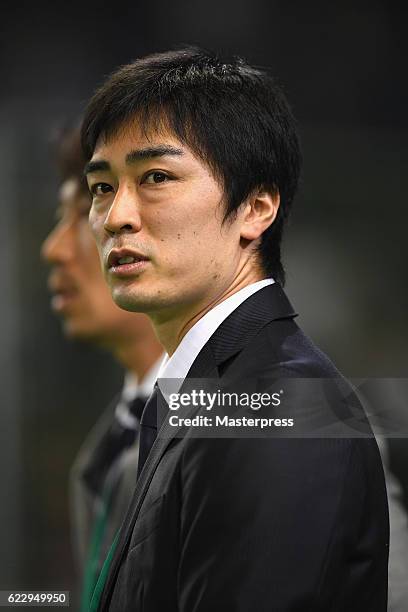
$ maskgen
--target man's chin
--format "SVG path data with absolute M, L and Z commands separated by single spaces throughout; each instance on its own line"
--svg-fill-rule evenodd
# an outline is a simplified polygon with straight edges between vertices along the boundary
M 81 320 L 74 318 L 66 318 L 63 322 L 63 332 L 65 337 L 69 340 L 90 343 L 100 345 L 104 343 L 103 333 L 99 330 L 95 328 L 94 322 Z
M 131 312 L 135 312 L 148 314 L 150 312 L 155 310 L 157 306 L 156 301 L 151 297 L 146 296 L 139 292 L 136 294 L 126 292 L 119 289 L 113 289 L 112 293 L 112 297 L 116 305 L 123 310 Z

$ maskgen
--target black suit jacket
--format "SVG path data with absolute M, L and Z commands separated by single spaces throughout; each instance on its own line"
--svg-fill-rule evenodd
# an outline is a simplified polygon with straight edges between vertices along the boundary
M 185 612 L 292 612 L 305 611 L 384 612 L 387 604 L 388 513 L 382 465 L 374 437 L 264 438 L 256 439 L 175 437 L 171 434 L 157 438 L 138 481 L 133 499 L 123 525 L 99 607 L 102 611 Z M 293 320 L 295 314 L 281 287 L 275 283 L 255 293 L 227 318 L 200 352 L 187 376 L 238 380 L 260 373 L 263 380 L 297 376 L 305 378 L 339 378 L 338 371 L 301 331 Z M 306 401 L 302 408 L 303 416 L 309 409 Z M 317 422 L 326 416 L 318 413 Z M 366 420 L 361 411 L 359 422 Z

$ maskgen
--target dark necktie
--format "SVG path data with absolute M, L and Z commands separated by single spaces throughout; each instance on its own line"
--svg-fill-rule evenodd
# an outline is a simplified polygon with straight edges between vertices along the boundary
M 157 435 L 157 404 L 159 397 L 159 392 L 157 382 L 154 386 L 153 392 L 147 401 L 141 418 L 140 425 L 139 453 L 138 466 L 138 478 L 140 474 Z
M 140 425 L 140 420 L 146 401 L 146 397 L 138 397 L 126 402 L 129 413 L 136 419 L 133 424 L 130 419 L 128 427 L 116 417 L 93 453 L 92 460 L 85 470 L 83 476 L 87 484 L 102 501 L 95 511 L 92 533 L 84 575 L 81 605 L 81 611 L 88 611 L 93 592 L 96 584 L 100 567 L 104 557 L 103 546 L 112 500 L 112 492 L 121 480 L 121 472 L 115 472 L 112 468 L 127 448 L 134 444 Z
M 142 414 L 148 398 L 146 397 L 135 397 L 129 404 L 129 410 L 133 416 L 134 416 L 140 421 Z
M 125 449 L 134 444 L 136 438 L 138 427 L 126 427 L 116 418 L 101 440 L 98 446 L 95 450 L 91 461 L 84 471 L 83 477 L 87 484 L 96 494 L 100 495 L 103 489 L 106 477 L 112 466 L 119 458 Z M 127 404 L 129 411 L 139 422 L 146 402 L 146 398 L 137 397 Z

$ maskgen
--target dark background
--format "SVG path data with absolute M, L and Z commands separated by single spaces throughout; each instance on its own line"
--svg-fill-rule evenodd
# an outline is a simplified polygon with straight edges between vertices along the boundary
M 49 143 L 52 131 L 67 119 L 76 117 L 95 88 L 114 68 L 144 54 L 189 42 L 244 57 L 251 62 L 267 68 L 282 81 L 300 125 L 305 159 L 303 179 L 285 245 L 289 295 L 300 313 L 299 322 L 347 376 L 362 377 L 406 377 L 407 333 L 406 232 L 408 217 L 405 179 L 407 172 L 407 9 L 393 1 L 315 3 L 251 0 L 190 2 L 84 3 L 78 5 L 59 2 L 3 5 L 0 23 L 0 105 L 1 263 L 0 351 L 1 367 L 0 461 L 2 479 L 0 513 L 0 589 L 73 589 L 74 573 L 69 544 L 67 486 L 68 471 L 82 438 L 120 384 L 120 371 L 107 356 L 89 347 L 66 343 L 49 309 L 49 300 L 45 286 L 46 272 L 39 258 L 40 244 L 53 224 L 57 185 Z M 399 465 L 408 459 L 402 444 Z

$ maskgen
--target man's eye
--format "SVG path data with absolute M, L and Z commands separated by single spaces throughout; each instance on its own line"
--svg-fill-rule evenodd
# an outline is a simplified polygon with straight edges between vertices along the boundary
M 142 182 L 149 184 L 156 184 L 160 183 L 165 182 L 171 178 L 163 172 L 158 171 L 154 171 L 149 173 L 144 176 Z
M 93 196 L 98 196 L 103 195 L 112 191 L 112 187 L 108 184 L 104 183 L 96 183 L 90 186 L 90 191 Z

